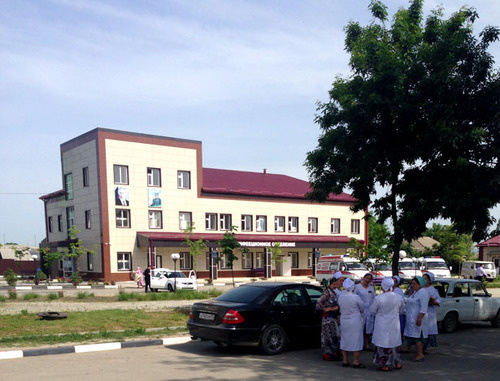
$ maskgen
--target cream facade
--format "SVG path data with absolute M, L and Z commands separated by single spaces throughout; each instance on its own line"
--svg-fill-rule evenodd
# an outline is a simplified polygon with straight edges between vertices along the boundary
M 348 194 L 332 198 L 323 203 L 315 203 L 303 198 L 309 186 L 305 182 L 282 175 L 202 168 L 202 143 L 196 141 L 140 134 L 98 128 L 60 145 L 63 189 L 42 197 L 45 204 L 47 235 L 46 244 L 53 250 L 60 250 L 68 244 L 68 227 L 75 225 L 86 248 L 92 249 L 96 253 L 81 256 L 77 264 L 59 263 L 59 275 L 66 275 L 77 268 L 87 277 L 110 281 L 128 280 L 137 266 L 144 268 L 151 263 L 156 267 L 179 268 L 183 271 L 195 270 L 199 277 L 217 277 L 232 276 L 225 258 L 220 258 L 217 242 L 231 226 L 236 226 L 236 238 L 248 252 L 238 251 L 233 267 L 236 276 L 247 276 L 268 275 L 314 275 L 315 257 L 320 253 L 346 254 L 351 237 L 366 243 L 367 229 L 363 212 L 353 214 L 349 209 L 353 201 Z M 191 224 L 194 228 L 193 239 L 203 238 L 209 244 L 203 255 L 192 258 L 186 245 L 184 229 Z M 270 263 L 269 248 L 275 242 L 280 242 L 282 258 L 279 263 Z M 180 253 L 181 259 L 175 264 L 171 258 L 172 253 Z M 210 263 L 216 254 L 219 261 Z

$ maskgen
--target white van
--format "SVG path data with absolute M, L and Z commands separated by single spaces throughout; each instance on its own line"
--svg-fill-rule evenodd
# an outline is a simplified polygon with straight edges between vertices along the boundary
M 341 271 L 344 277 L 349 278 L 356 282 L 359 282 L 365 274 L 369 272 L 368 268 L 362 263 L 358 259 L 350 257 L 348 254 L 342 255 L 336 255 L 330 254 L 319 257 L 316 269 L 316 280 L 326 286 L 328 282 L 337 271 Z
M 427 272 L 432 272 L 436 278 L 451 278 L 451 273 L 445 261 L 440 257 L 425 257 L 419 258 L 420 264 L 421 262 L 420 268 L 423 275 Z
M 476 270 L 479 265 L 482 264 L 484 265 L 484 271 L 486 274 L 486 280 L 491 281 L 495 280 L 497 275 L 495 265 L 493 262 L 485 261 L 465 261 L 462 265 L 461 274 L 460 274 L 463 278 L 468 279 L 474 279 L 476 275 Z
M 398 274 L 402 281 L 408 282 L 412 279 L 417 276 L 422 276 L 422 272 L 418 268 L 416 261 L 416 258 L 404 258 L 399 260 L 398 265 L 399 270 L 399 274 Z

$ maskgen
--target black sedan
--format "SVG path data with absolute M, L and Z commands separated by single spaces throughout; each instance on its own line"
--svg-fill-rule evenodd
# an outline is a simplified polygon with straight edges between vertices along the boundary
M 225 344 L 248 345 L 260 346 L 263 352 L 272 355 L 281 353 L 290 342 L 300 342 L 304 340 L 313 340 L 320 343 L 321 321 L 321 312 L 315 310 L 315 305 L 322 292 L 320 287 L 305 284 L 272 282 L 255 282 L 232 289 L 212 300 L 193 304 L 187 325 L 191 335 L 195 338 L 214 341 L 218 345 Z

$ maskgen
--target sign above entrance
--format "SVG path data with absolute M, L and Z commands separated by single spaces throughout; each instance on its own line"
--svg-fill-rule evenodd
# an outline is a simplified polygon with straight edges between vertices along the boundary
M 296 247 L 296 243 L 294 242 L 273 242 L 267 241 L 269 242 L 259 241 L 254 242 L 250 241 L 243 241 L 239 242 L 241 246 L 248 247 L 274 247 L 275 244 L 279 244 L 281 248 L 286 247 Z

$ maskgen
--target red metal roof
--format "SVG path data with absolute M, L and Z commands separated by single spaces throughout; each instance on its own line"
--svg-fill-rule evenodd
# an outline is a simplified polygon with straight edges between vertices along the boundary
M 344 236 L 331 236 L 309 235 L 297 235 L 251 234 L 237 234 L 236 237 L 239 242 L 289 242 L 312 243 L 347 243 L 350 241 L 350 237 Z M 185 241 L 186 237 L 186 233 L 180 232 L 137 232 L 137 234 L 152 240 L 165 241 Z M 197 240 L 201 238 L 212 242 L 223 239 L 223 233 L 194 233 L 191 237 L 192 240 Z
M 65 195 L 65 191 L 61 189 L 61 190 L 56 191 L 48 194 L 46 195 L 40 196 L 39 199 L 44 200 L 45 200 L 57 197 L 64 195 Z
M 477 246 L 480 247 L 499 246 L 500 246 L 500 235 L 498 235 L 496 236 L 491 238 L 478 244 Z
M 305 194 L 311 190 L 309 182 L 284 175 L 267 173 L 230 170 L 207 168 L 203 168 L 203 192 L 207 193 L 230 194 L 236 195 L 259 196 L 286 198 L 295 198 L 304 199 Z M 328 200 L 333 201 L 351 202 L 355 201 L 353 197 L 347 193 L 343 193 L 338 195 L 331 195 Z

